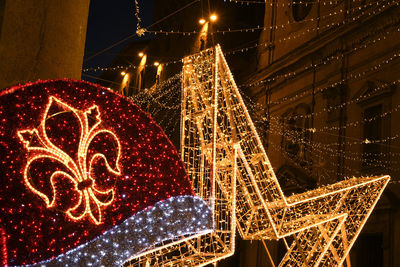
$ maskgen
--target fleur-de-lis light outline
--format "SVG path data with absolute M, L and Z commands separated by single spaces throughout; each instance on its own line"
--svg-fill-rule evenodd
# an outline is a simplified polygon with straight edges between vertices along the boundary
M 18 135 L 28 152 L 28 158 L 24 172 L 24 182 L 30 190 L 42 198 L 48 208 L 55 207 L 56 197 L 55 178 L 59 175 L 66 177 L 74 184 L 74 188 L 79 194 L 79 199 L 76 205 L 69 209 L 65 212 L 69 218 L 75 221 L 80 220 L 87 216 L 97 225 L 102 223 L 102 212 L 101 207 L 110 205 L 114 199 L 115 192 L 113 188 L 103 191 L 96 187 L 95 181 L 90 172 L 92 165 L 96 159 L 101 158 L 104 160 L 107 170 L 117 176 L 121 175 L 119 163 L 121 152 L 121 147 L 120 142 L 116 134 L 109 130 L 102 128 L 100 115 L 97 104 L 83 112 L 73 108 L 55 97 L 51 96 L 45 110 L 41 123 L 37 129 L 28 129 L 18 131 Z M 46 122 L 50 108 L 54 104 L 58 105 L 68 112 L 73 112 L 80 122 L 81 132 L 77 156 L 76 160 L 56 146 L 52 142 L 48 137 L 46 131 Z M 50 182 L 53 195 L 51 201 L 46 194 L 37 189 L 30 178 L 29 167 L 36 160 L 45 158 L 55 160 L 63 164 L 73 175 L 73 176 L 63 171 L 54 171 L 51 175 Z M 115 170 L 110 166 L 105 155 L 101 153 L 97 153 L 92 156 L 88 165 L 87 158 L 88 148 L 94 138 L 101 133 L 109 134 L 113 137 L 118 149 L 115 164 Z M 91 113 L 95 114 L 95 124 L 89 125 L 88 117 L 93 117 Z M 40 145 L 30 143 L 33 137 L 40 141 Z M 90 201 L 94 201 L 95 207 L 91 205 Z M 97 196 L 103 196 L 106 200 L 101 199 Z M 97 209 L 96 213 L 93 212 L 93 208 Z

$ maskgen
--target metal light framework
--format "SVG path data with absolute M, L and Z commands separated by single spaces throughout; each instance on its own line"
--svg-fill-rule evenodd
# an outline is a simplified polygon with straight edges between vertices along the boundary
M 214 89 L 219 87 L 216 73 L 218 72 L 213 55 L 213 50 L 207 50 L 207 52 L 191 57 L 184 58 L 184 67 L 181 126 L 181 156 L 192 184 L 197 195 L 203 198 L 212 209 L 213 215 L 214 229 L 194 236 L 185 236 L 158 244 L 153 248 L 133 258 L 127 265 L 132 266 L 203 266 L 233 255 L 234 251 L 236 222 L 235 217 L 236 201 L 237 148 L 233 142 L 228 143 L 225 135 L 217 134 L 217 120 L 219 115 L 217 102 L 224 98 L 215 93 Z M 213 60 L 203 60 L 204 56 Z
M 291 245 L 287 245 L 288 250 L 279 266 L 341 266 L 389 180 L 389 176 L 353 178 L 289 197 L 284 196 L 264 148 L 238 90 L 220 47 L 218 47 L 184 58 L 181 130 L 181 155 L 197 194 L 206 200 L 213 207 L 215 228 L 213 232 L 194 237 L 186 237 L 166 243 L 140 255 L 130 263 L 134 266 L 174 265 L 189 266 L 202 266 L 232 255 L 234 251 L 235 229 L 236 224 L 243 239 L 284 239 L 290 236 L 294 240 Z

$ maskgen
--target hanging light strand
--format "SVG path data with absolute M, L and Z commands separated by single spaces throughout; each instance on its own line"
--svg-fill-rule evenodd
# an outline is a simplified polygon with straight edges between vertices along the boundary
M 141 22 L 140 13 L 138 0 L 134 0 L 135 8 L 135 16 L 137 20 L 137 31 L 138 33 L 141 29 L 141 24 L 140 26 Z
M 263 30 L 274 30 L 283 29 L 289 26 L 294 25 L 298 25 L 299 23 L 303 24 L 309 22 L 314 22 L 322 20 L 329 19 L 334 16 L 341 15 L 346 12 L 346 13 L 350 12 L 350 13 L 371 7 L 383 2 L 381 1 L 373 1 L 364 4 L 361 6 L 355 7 L 348 10 L 344 8 L 342 8 L 336 11 L 332 11 L 325 15 L 302 20 L 301 22 L 292 22 L 289 20 L 286 22 L 281 24 L 273 25 L 266 27 L 259 26 L 247 28 L 235 29 L 217 30 L 210 33 L 212 35 L 218 34 L 235 33 L 252 33 L 256 31 Z M 170 30 L 161 29 L 159 30 L 149 30 L 145 31 L 156 35 L 159 34 L 168 35 L 172 34 L 177 35 L 189 36 L 201 33 L 201 32 L 196 30 L 192 31 L 188 31 Z
M 274 41 L 279 44 L 288 40 L 293 40 L 301 37 L 306 34 L 319 30 L 321 31 L 329 29 L 338 26 L 346 24 L 345 20 L 340 22 L 328 24 L 324 26 L 320 27 L 312 27 L 291 36 L 281 38 Z M 94 71 L 92 72 L 105 71 L 117 71 L 123 69 L 130 68 L 134 69 L 138 67 L 130 64 L 128 65 L 121 65 L 109 67 L 89 67 L 82 70 L 83 72 L 87 72 Z M 252 49 L 260 47 L 267 47 L 273 44 L 274 42 L 263 42 L 257 44 L 232 50 L 224 53 L 225 56 L 234 55 L 238 53 L 242 53 L 247 52 Z M 296 73 L 286 73 L 288 74 L 283 74 L 276 77 L 272 77 L 265 80 L 240 85 L 241 87 L 246 86 L 255 86 L 266 83 L 271 82 L 281 77 L 288 77 L 296 75 Z M 389 6 L 385 5 L 383 7 L 379 8 L 368 13 L 366 16 L 379 13 L 384 10 Z M 177 59 L 161 63 L 165 66 L 172 64 L 182 63 L 182 59 Z M 397 0 L 389 2 L 390 6 L 399 5 L 399 1 Z M 362 17 L 364 13 L 357 16 L 353 17 L 352 21 L 357 20 Z M 367 5 L 372 6 L 375 2 L 370 3 L 365 4 Z M 359 10 L 359 7 L 356 7 L 351 10 Z M 303 68 L 308 69 L 313 66 L 305 67 Z M 151 64 L 147 64 L 146 67 L 153 65 Z M 252 29 L 247 29 L 248 31 Z M 258 28 L 256 27 L 254 30 Z M 360 49 L 361 47 L 357 48 Z

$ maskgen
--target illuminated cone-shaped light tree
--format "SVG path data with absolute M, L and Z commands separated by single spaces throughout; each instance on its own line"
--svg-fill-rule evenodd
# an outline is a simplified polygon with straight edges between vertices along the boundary
M 372 211 L 389 180 L 389 176 L 365 177 L 348 179 L 338 183 L 288 197 L 284 195 L 233 78 L 220 47 L 216 47 L 188 57 L 184 58 L 181 127 L 181 155 L 197 194 L 206 200 L 214 212 L 214 232 L 206 234 L 175 240 L 137 256 L 131 263 L 134 267 L 141 264 L 158 265 L 182 265 L 199 266 L 211 263 L 234 254 L 234 238 L 236 224 L 243 239 L 279 239 L 291 236 L 294 240 L 279 266 L 341 266 L 362 228 Z

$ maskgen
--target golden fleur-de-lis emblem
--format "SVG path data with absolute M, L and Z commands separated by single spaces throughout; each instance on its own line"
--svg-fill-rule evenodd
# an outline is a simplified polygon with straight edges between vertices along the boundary
M 119 159 L 121 152 L 121 147 L 118 138 L 114 132 L 103 127 L 98 107 L 95 105 L 84 111 L 75 109 L 54 97 L 50 97 L 48 104 L 45 109 L 42 120 L 37 128 L 20 130 L 18 135 L 27 151 L 27 161 L 24 171 L 24 182 L 29 189 L 43 200 L 48 208 L 59 208 L 71 219 L 75 221 L 88 217 L 94 224 L 102 224 L 102 209 L 113 202 L 115 195 L 115 190 L 111 184 L 97 182 L 97 176 L 111 175 L 115 177 L 120 175 Z M 94 169 L 100 161 L 105 167 L 102 174 Z M 95 146 L 95 142 L 103 144 Z M 111 148 L 104 144 L 112 144 Z

